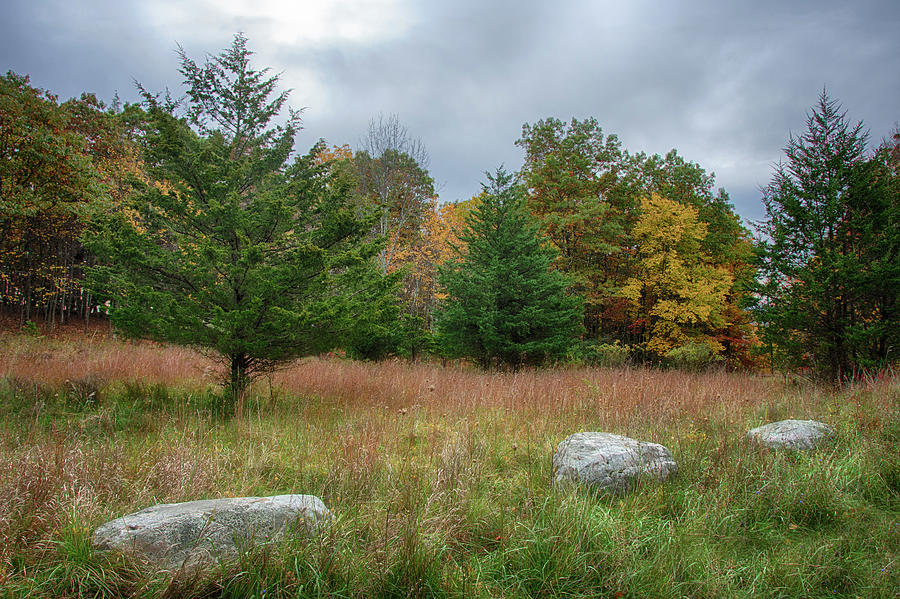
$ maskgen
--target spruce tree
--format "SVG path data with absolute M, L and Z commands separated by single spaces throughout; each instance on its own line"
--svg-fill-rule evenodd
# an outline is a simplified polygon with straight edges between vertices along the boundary
M 286 101 L 288 92 L 276 92 L 278 77 L 250 67 L 246 38 L 237 34 L 231 48 L 199 65 L 181 52 L 181 70 L 188 90 L 185 105 L 144 92 L 148 117 L 144 156 L 152 181 L 139 185 L 124 211 L 100 215 L 87 238 L 90 249 L 103 263 L 90 273 L 94 289 L 109 298 L 111 319 L 127 335 L 211 349 L 225 363 L 231 397 L 239 397 L 251 379 L 290 359 L 339 346 L 359 322 L 382 308 L 392 292 L 392 281 L 375 274 L 372 259 L 379 248 L 365 240 L 372 223 L 360 221 L 352 195 L 352 182 L 321 158 L 322 142 L 304 156 L 293 157 L 294 138 L 300 127 L 299 114 L 291 110 L 282 124 L 274 124 Z
M 785 150 L 787 161 L 779 166 L 764 195 L 767 219 L 760 229 L 768 238 L 762 249 L 759 319 L 766 325 L 764 338 L 775 361 L 789 366 L 808 365 L 832 381 L 850 378 L 863 369 L 885 367 L 898 359 L 893 345 L 900 322 L 898 315 L 898 227 L 897 196 L 890 169 L 866 158 L 866 136 L 861 123 L 850 125 L 838 104 L 824 93 L 808 118 L 808 132 L 797 138 L 792 137 Z
M 565 292 L 572 281 L 560 272 L 549 269 L 556 254 L 548 245 L 528 213 L 521 188 L 514 183 L 513 176 L 501 168 L 493 175 L 489 174 L 478 205 L 466 218 L 466 226 L 459 236 L 466 250 L 457 252 L 457 259 L 441 269 L 439 280 L 448 295 L 437 322 L 440 343 L 448 356 L 473 358 L 482 366 L 502 365 L 516 368 L 524 364 L 538 364 L 564 356 L 580 332 L 583 307 L 581 299 Z

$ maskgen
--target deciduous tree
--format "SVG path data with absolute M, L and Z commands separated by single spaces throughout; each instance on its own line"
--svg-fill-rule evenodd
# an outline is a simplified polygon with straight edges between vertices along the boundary
M 621 293 L 631 301 L 635 328 L 641 331 L 644 349 L 660 358 L 673 349 L 689 343 L 707 343 L 716 355 L 724 349 L 710 333 L 727 325 L 724 317 L 727 296 L 733 282 L 731 275 L 723 268 L 711 264 L 710 256 L 704 255 L 702 246 L 707 234 L 707 226 L 699 220 L 696 208 L 654 195 L 643 200 L 641 216 L 634 230 L 634 235 L 639 245 L 639 260 L 634 276 L 628 280 Z
M 19 307 L 22 322 L 39 312 L 50 326 L 74 313 L 89 314 L 93 302 L 82 288 L 82 267 L 88 258 L 80 241 L 86 213 L 92 205 L 121 199 L 127 180 L 139 167 L 135 160 L 134 144 L 127 137 L 118 118 L 93 96 L 87 94 L 59 105 L 55 96 L 30 86 L 27 78 L 10 72 L 0 79 L 0 303 Z
M 523 126 L 522 136 L 516 143 L 525 150 L 525 161 L 522 171 L 530 211 L 538 218 L 543 230 L 558 253 L 555 266 L 572 277 L 574 290 L 585 298 L 585 327 L 590 338 L 602 334 L 604 312 L 617 301 L 621 265 L 629 257 L 622 253 L 626 246 L 627 220 L 630 198 L 619 194 L 624 155 L 618 140 L 614 135 L 605 136 L 595 119 L 573 120 L 567 124 L 553 117 Z
M 378 263 L 385 274 L 403 263 L 409 249 L 418 239 L 422 223 L 435 199 L 433 182 L 427 171 L 429 158 L 420 140 L 411 137 L 396 115 L 372 120 L 366 136 L 362 139 L 362 147 L 353 158 L 358 172 L 359 190 L 362 197 L 379 216 L 373 231 L 387 241 L 378 255 Z

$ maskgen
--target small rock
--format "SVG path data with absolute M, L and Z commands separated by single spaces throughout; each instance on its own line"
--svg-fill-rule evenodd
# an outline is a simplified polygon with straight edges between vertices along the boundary
M 92 542 L 95 549 L 101 551 L 116 550 L 142 559 L 160 568 L 174 570 L 184 567 L 206 567 L 237 558 L 240 552 L 254 546 L 283 540 L 287 528 L 315 535 L 331 518 L 331 514 L 319 498 L 311 495 L 282 495 L 269 497 L 248 497 L 193 501 L 182 503 L 156 505 L 103 524 L 93 534 Z
M 553 470 L 554 482 L 574 481 L 593 486 L 603 491 L 614 493 L 620 493 L 632 488 L 639 479 L 646 477 L 662 481 L 677 472 L 678 467 L 669 450 L 660 444 L 643 442 L 620 435 L 600 432 L 582 432 L 571 435 L 559 444 L 553 457 Z
M 811 420 L 785 420 L 764 425 L 747 431 L 748 438 L 764 447 L 775 449 L 782 448 L 801 450 L 813 449 L 834 435 L 834 429 L 826 424 Z

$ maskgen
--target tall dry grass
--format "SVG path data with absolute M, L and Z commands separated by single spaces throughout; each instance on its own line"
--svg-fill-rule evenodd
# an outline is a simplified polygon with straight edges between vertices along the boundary
M 311 357 L 274 375 L 274 383 L 295 394 L 319 396 L 336 400 L 349 409 L 380 407 L 399 410 L 423 408 L 457 414 L 477 409 L 513 410 L 523 415 L 553 415 L 582 410 L 595 410 L 616 419 L 634 416 L 650 419 L 676 417 L 684 413 L 702 414 L 728 406 L 738 408 L 763 402 L 780 388 L 776 380 L 755 375 L 717 372 L 699 374 L 641 368 L 615 369 L 580 368 L 487 373 L 464 367 L 443 367 L 433 364 L 412 364 L 401 361 L 365 363 Z
M 306 358 L 255 382 L 242 415 L 223 419 L 207 409 L 217 381 L 213 359 L 188 349 L 94 337 L 54 340 L 0 336 L 0 415 L 0 579 L 40 597 L 41 572 L 73 562 L 73 545 L 87 546 L 84 564 L 97 565 L 89 550 L 90 529 L 105 520 L 158 503 L 231 495 L 318 494 L 339 514 L 333 548 L 325 543 L 315 574 L 278 571 L 234 578 L 254 584 L 277 578 L 285 596 L 311 582 L 350 596 L 402 595 L 455 581 L 458 596 L 589 594 L 591 589 L 634 588 L 633 596 L 729 595 L 754 576 L 752 589 L 775 592 L 783 580 L 802 590 L 845 562 L 845 556 L 820 562 L 811 549 L 826 544 L 853 556 L 856 570 L 833 575 L 856 585 L 876 585 L 877 568 L 894 568 L 888 515 L 896 512 L 896 461 L 882 460 L 883 448 L 899 440 L 900 377 L 889 372 L 834 392 L 801 380 L 739 373 L 579 368 L 486 373 L 464 367 L 396 361 L 363 363 L 335 358 Z M 555 496 L 549 486 L 552 449 L 566 435 L 581 430 L 607 430 L 667 444 L 681 465 L 681 476 L 664 490 L 625 498 L 621 504 L 597 502 L 589 496 Z M 801 460 L 749 453 L 741 441 L 747 427 L 786 417 L 817 418 L 838 426 L 844 442 L 826 454 Z M 44 596 L 86 596 L 119 575 L 100 575 L 85 583 L 60 573 L 55 580 L 74 590 L 43 592 Z M 807 507 L 812 492 L 822 496 L 814 508 Z M 797 522 L 809 529 L 798 539 Z M 666 587 L 672 576 L 682 587 Z
M 712 420 L 734 426 L 784 418 L 825 418 L 836 409 L 835 398 L 867 394 L 869 410 L 896 411 L 892 403 L 900 374 L 882 373 L 832 394 L 802 379 L 719 371 L 693 373 L 642 368 L 607 369 L 581 367 L 486 373 L 462 366 L 443 367 L 432 363 L 410 363 L 398 360 L 375 363 L 356 362 L 333 357 L 302 358 L 255 382 L 250 394 L 273 397 L 279 393 L 302 399 L 288 408 L 297 415 L 321 416 L 323 411 L 340 410 L 347 416 L 358 415 L 372 426 L 393 430 L 392 418 L 414 412 L 456 419 L 493 412 L 513 415 L 504 425 L 545 428 L 546 423 L 599 427 L 620 432 L 658 430 Z M 18 335 L 0 335 L 0 377 L 27 383 L 62 387 L 88 395 L 94 390 L 126 382 L 155 385 L 186 390 L 215 389 L 222 377 L 220 363 L 211 356 L 190 349 L 147 342 L 125 342 L 98 335 L 53 339 L 30 338 Z M 382 436 L 385 430 L 366 433 L 370 437 Z
M 513 410 L 524 416 L 592 411 L 614 420 L 637 418 L 650 422 L 728 412 L 743 412 L 746 408 L 766 404 L 787 389 L 792 411 L 799 413 L 822 405 L 823 391 L 808 381 L 747 373 L 712 372 L 694 373 L 638 368 L 616 369 L 582 368 L 486 373 L 462 366 L 443 367 L 432 363 L 410 363 L 398 360 L 375 363 L 357 362 L 335 358 L 305 358 L 297 361 L 255 382 L 255 392 L 264 394 L 275 386 L 295 395 L 320 397 L 354 410 L 428 410 L 459 415 L 477 409 Z M 223 375 L 217 359 L 193 349 L 147 342 L 123 342 L 100 335 L 51 340 L 3 334 L 0 338 L 0 376 L 59 386 L 68 381 L 94 380 L 100 382 L 133 381 L 185 388 L 195 388 L 216 385 Z M 855 387 L 883 398 L 891 396 L 877 390 L 895 387 L 900 374 L 887 372 L 844 389 L 852 395 Z
M 131 342 L 112 339 L 105 334 L 77 335 L 63 339 L 36 338 L 3 333 L 0 337 L 0 377 L 11 377 L 58 386 L 66 381 L 93 380 L 102 382 L 125 381 L 137 381 L 175 386 L 208 384 L 215 381 L 217 374 L 217 363 L 211 358 L 191 349 L 142 341 Z

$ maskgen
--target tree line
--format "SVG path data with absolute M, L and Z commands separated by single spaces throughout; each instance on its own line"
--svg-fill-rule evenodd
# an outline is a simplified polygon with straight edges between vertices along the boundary
M 835 380 L 896 364 L 900 331 L 900 230 L 897 134 L 870 154 L 862 124 L 851 126 L 837 104 L 824 93 L 810 114 L 807 134 L 791 138 L 763 196 L 767 217 L 754 234 L 742 225 L 723 189 L 714 189 L 714 177 L 673 150 L 664 156 L 630 152 L 592 118 L 565 122 L 551 117 L 524 126 L 518 141 L 526 157 L 519 173 L 489 172 L 481 194 L 464 201 L 440 204 L 430 175 L 427 150 L 392 116 L 373 119 L 357 150 L 318 142 L 304 155 L 293 151 L 302 116 L 287 107 L 288 92 L 278 92 L 278 77 L 252 68 L 246 39 L 238 34 L 231 47 L 199 64 L 179 51 L 186 93 L 181 99 L 142 90 L 141 104 L 105 106 L 91 94 L 63 103 L 12 72 L 0 80 L 0 304 L 22 324 L 41 316 L 49 325 L 102 312 L 125 334 L 213 349 L 227 364 L 228 384 L 237 391 L 259 373 L 298 356 L 338 349 L 360 358 L 431 355 L 470 359 L 486 367 L 538 364 L 565 359 L 604 365 L 634 362 L 696 366 L 719 362 L 735 367 L 806 368 Z
M 96 299 L 83 285 L 84 271 L 92 262 L 81 241 L 91 207 L 102 201 L 120 206 L 129 190 L 131 178 L 142 176 L 138 147 L 133 141 L 133 109 L 120 113 L 111 112 L 93 95 L 87 94 L 60 104 L 55 96 L 30 86 L 28 78 L 10 72 L 0 79 L 0 266 L 0 305 L 18 313 L 20 324 L 39 316 L 51 326 L 77 317 L 88 320 L 97 307 Z

